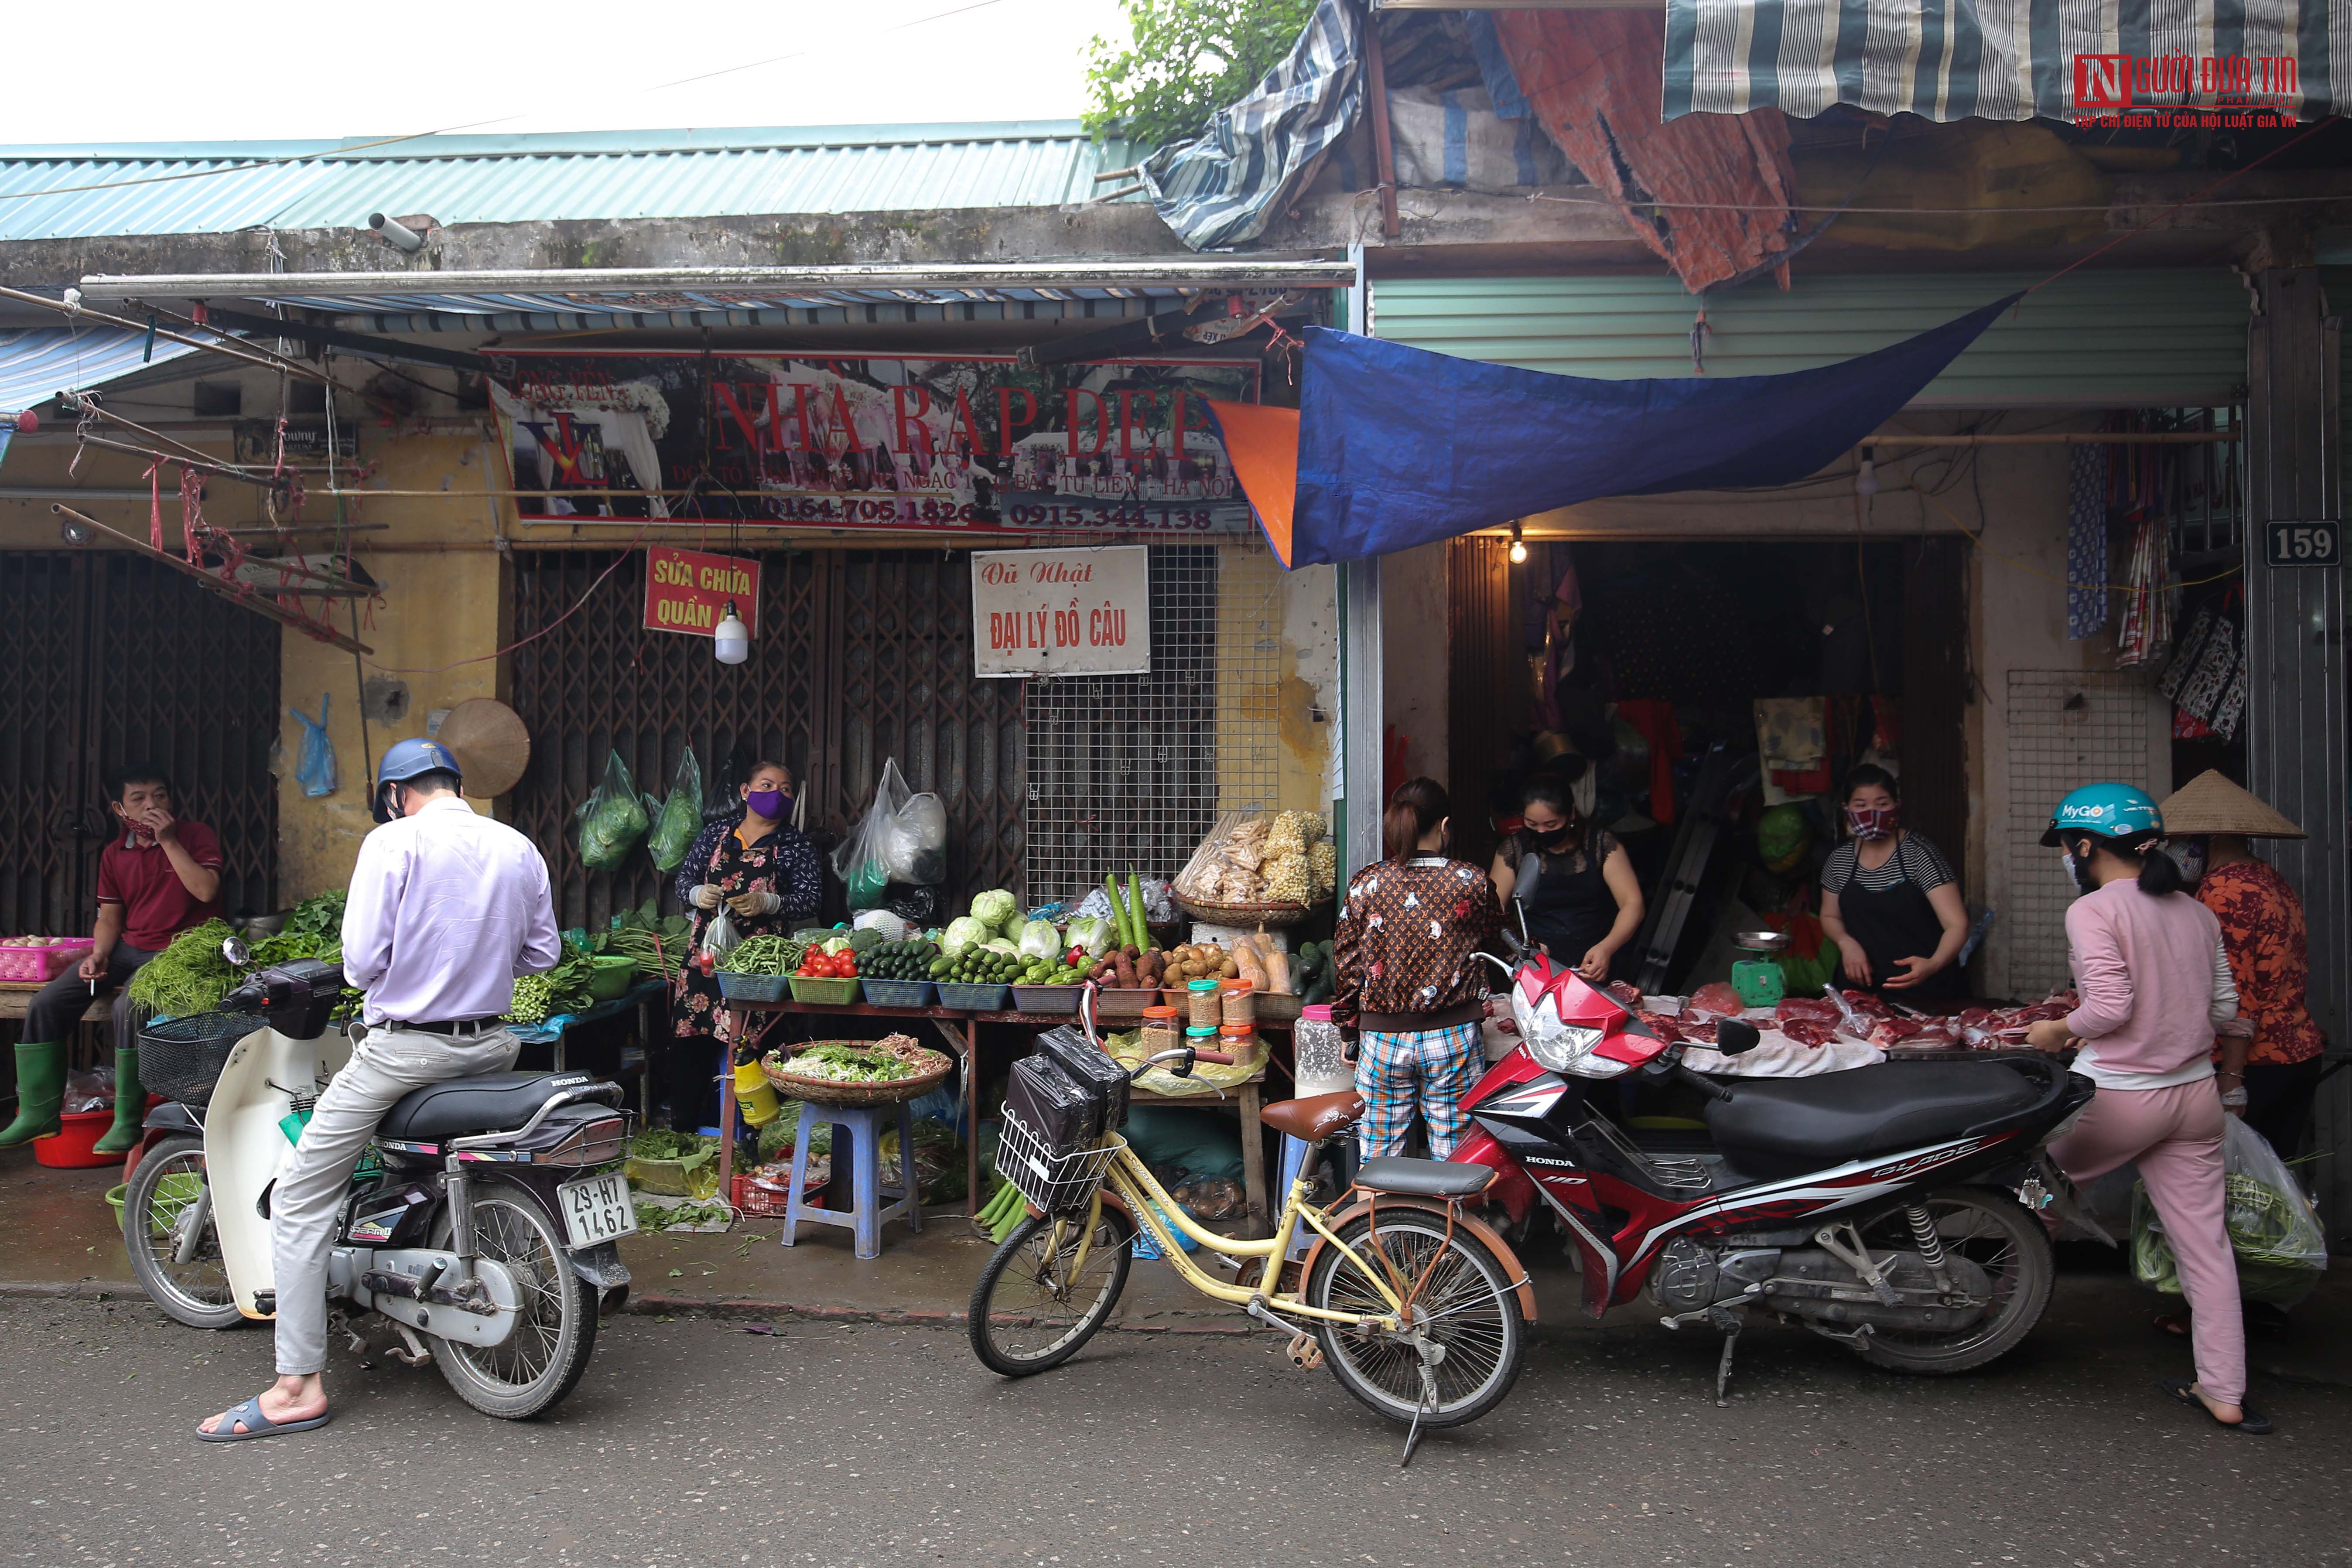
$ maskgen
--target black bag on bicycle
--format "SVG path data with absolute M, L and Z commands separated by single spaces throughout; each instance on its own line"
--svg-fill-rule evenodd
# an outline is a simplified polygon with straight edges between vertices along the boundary
M 1052 1059 L 1098 1107 L 1101 1131 L 1118 1131 L 1124 1125 L 1128 1110 L 1129 1081 L 1127 1068 L 1087 1040 L 1083 1032 L 1071 1026 L 1061 1026 L 1043 1032 L 1035 1039 L 1036 1055 Z
M 1034 1056 L 1017 1060 L 1012 1066 L 1004 1104 L 1004 1117 L 1034 1138 L 1048 1158 L 1057 1159 L 1094 1145 L 1101 1132 L 1101 1108 L 1097 1100 L 1082 1089 L 1050 1057 Z

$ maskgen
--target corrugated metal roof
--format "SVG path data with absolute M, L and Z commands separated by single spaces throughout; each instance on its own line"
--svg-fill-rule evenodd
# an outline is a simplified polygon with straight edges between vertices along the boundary
M 372 213 L 429 214 L 441 224 L 705 216 L 1053 205 L 1086 200 L 1106 190 L 1092 176 L 1134 161 L 1124 143 L 1094 144 L 1076 121 L 503 136 L 435 136 L 329 142 L 0 147 L 0 241 L 225 232 L 246 228 L 361 227 Z
M 0 420 L 47 401 L 59 393 L 91 388 L 196 351 L 189 346 L 159 338 L 150 348 L 143 333 L 106 327 L 85 325 L 0 330 Z
M 2031 295 L 2017 310 L 2005 313 L 1915 401 L 1919 407 L 2196 405 L 2229 401 L 2246 380 L 2247 292 L 2227 268 L 2077 271 Z M 1376 280 L 1372 300 L 1375 335 L 1442 353 L 1563 374 L 1611 379 L 1691 376 L 1690 335 L 1699 303 L 1670 277 L 1552 277 Z M 1707 293 L 1705 364 L 1709 376 L 1773 374 L 1835 363 L 1885 347 L 2039 280 L 2032 274 L 1800 276 L 1787 293 L 1766 282 Z

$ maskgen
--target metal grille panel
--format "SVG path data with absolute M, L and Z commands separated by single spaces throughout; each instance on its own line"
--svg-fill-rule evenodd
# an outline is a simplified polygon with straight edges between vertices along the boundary
M 860 552 L 841 558 L 838 572 L 838 762 L 835 789 L 821 796 L 829 816 L 845 826 L 869 810 L 885 763 L 894 757 L 912 790 L 940 795 L 949 821 L 949 897 L 1002 886 L 1022 896 L 1024 830 L 1021 809 L 1025 757 L 1019 692 L 1013 683 L 975 677 L 969 554 Z
M 1167 877 L 1181 868 L 1221 810 L 1277 804 L 1279 743 L 1276 700 L 1280 679 L 1281 575 L 1263 549 L 1186 544 L 1150 548 L 1151 673 L 1025 682 L 1024 708 L 1029 742 L 1026 889 L 1032 901 L 1079 899 L 1109 870 Z
M 709 783 L 733 749 L 782 763 L 805 782 L 824 759 L 824 712 L 811 699 L 826 621 L 820 576 L 814 556 L 768 555 L 761 574 L 761 630 L 743 666 L 719 665 L 707 639 L 642 629 L 646 555 L 552 551 L 517 552 L 513 574 L 515 637 L 525 641 L 512 656 L 512 704 L 533 737 L 530 765 L 509 796 L 513 825 L 538 844 L 549 860 L 559 918 L 565 926 L 602 926 L 615 910 L 643 903 L 664 879 L 639 851 L 616 873 L 591 873 L 579 859 L 574 813 L 602 780 L 609 754 L 617 750 L 641 794 L 667 795 L 684 750 L 692 745 Z
M 97 858 L 110 826 L 101 804 L 106 770 L 129 761 L 151 762 L 176 780 L 181 812 L 215 828 L 224 853 L 222 900 L 233 910 L 268 911 L 276 903 L 277 784 L 269 770 L 269 746 L 275 738 L 281 656 L 278 626 L 207 593 L 159 563 L 111 552 L 9 554 L 0 568 L 0 658 L 11 676 L 0 706 L 0 928 L 57 934 L 88 931 L 94 903 Z
M 2006 983 L 1997 989 L 2031 999 L 2070 981 L 2063 916 L 2072 901 L 2053 851 L 2039 843 L 2055 804 L 2073 790 L 2093 781 L 2113 781 L 2167 793 L 2152 773 L 2155 756 L 2150 703 L 2158 701 L 2147 680 L 2137 674 L 2074 671 L 2011 671 L 2007 694 L 2009 881 L 1999 922 L 2005 930 Z
M 98 797 L 81 752 L 82 621 L 87 558 L 50 554 L 12 554 L 0 559 L 0 660 L 8 676 L 0 685 L 0 931 L 60 935 L 87 930 L 89 919 L 83 848 L 95 852 L 95 840 L 78 845 L 74 832 Z
M 705 639 L 643 630 L 644 554 L 632 551 L 592 595 L 589 590 L 617 552 L 519 552 L 513 586 L 517 637 L 554 627 L 514 654 L 512 703 L 534 736 L 531 765 L 511 795 L 513 821 L 548 853 L 562 923 L 594 925 L 653 895 L 663 879 L 641 853 L 617 873 L 592 874 L 579 862 L 572 815 L 601 778 L 608 752 L 618 749 L 641 792 L 666 795 L 683 750 L 691 743 L 709 780 L 732 750 L 784 763 L 808 797 L 807 826 L 841 831 L 867 809 L 883 762 L 894 754 L 914 789 L 937 789 L 947 801 L 950 824 L 950 896 L 1017 881 L 1022 745 L 1014 696 L 982 689 L 971 675 L 968 566 L 928 552 L 763 553 L 760 632 L 743 666 L 719 666 Z

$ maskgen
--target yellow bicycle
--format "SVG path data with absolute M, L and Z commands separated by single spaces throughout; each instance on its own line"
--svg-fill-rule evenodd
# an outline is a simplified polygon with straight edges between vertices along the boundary
M 1111 1315 L 1128 1281 L 1139 1224 L 1171 1268 L 1193 1289 L 1290 1334 L 1297 1365 L 1327 1364 L 1344 1388 L 1376 1413 L 1411 1427 L 1406 1460 L 1422 1428 L 1465 1425 L 1493 1410 L 1509 1392 L 1519 1372 L 1535 1301 L 1524 1270 L 1503 1240 L 1461 1205 L 1492 1178 L 1487 1167 L 1421 1160 L 1368 1160 L 1335 1213 L 1309 1202 L 1314 1156 L 1305 1161 L 1267 1240 L 1232 1239 L 1197 1226 L 1115 1131 L 1093 1147 L 1057 1154 L 1008 1114 L 997 1167 L 1027 1198 L 1031 1214 L 992 1254 L 975 1285 L 967 1319 L 971 1345 L 982 1363 L 1005 1377 L 1033 1376 L 1072 1357 Z M 1317 1149 L 1354 1124 L 1362 1102 L 1345 1092 L 1267 1105 L 1263 1121 Z M 1185 1253 L 1175 1231 L 1238 1266 L 1235 1280 L 1219 1279 Z M 1182 1076 L 1212 1054 L 1180 1047 L 1149 1058 Z M 1312 1237 L 1295 1274 L 1288 1260 L 1295 1237 Z

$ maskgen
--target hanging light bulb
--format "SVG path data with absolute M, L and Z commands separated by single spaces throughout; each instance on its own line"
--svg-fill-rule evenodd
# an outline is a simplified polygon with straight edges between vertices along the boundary
M 731 600 L 725 603 L 722 617 L 714 629 L 714 651 L 719 663 L 739 666 L 748 660 L 750 635 L 745 624 L 739 618 L 736 605 Z
M 1528 552 L 1523 538 L 1521 525 L 1515 521 L 1511 529 L 1511 543 L 1508 553 L 1508 559 L 1514 564 L 1525 563 L 1528 557 Z
M 1872 447 L 1861 447 L 1860 461 L 1854 482 L 1856 494 L 1864 498 L 1874 496 L 1880 489 Z

